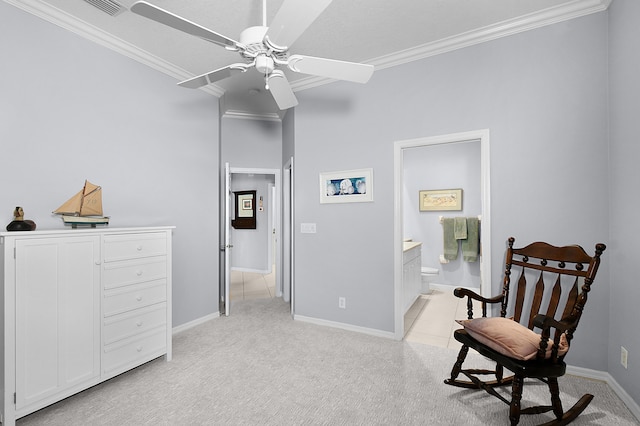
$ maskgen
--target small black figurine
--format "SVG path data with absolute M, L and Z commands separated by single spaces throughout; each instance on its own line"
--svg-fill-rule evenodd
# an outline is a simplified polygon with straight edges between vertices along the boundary
M 6 226 L 7 231 L 31 231 L 36 229 L 36 224 L 31 220 L 24 220 L 24 212 L 22 207 L 17 206 L 13 212 L 14 220 Z

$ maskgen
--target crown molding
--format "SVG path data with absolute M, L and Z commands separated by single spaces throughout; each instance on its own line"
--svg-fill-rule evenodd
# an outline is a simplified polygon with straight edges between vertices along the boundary
M 70 15 L 63 11 L 39 0 L 4 0 L 5 2 L 87 39 L 152 68 L 181 81 L 193 77 L 191 73 L 173 64 L 147 52 L 88 23 Z M 217 97 L 223 96 L 224 92 L 219 86 L 210 85 L 200 89 Z
M 609 6 L 612 0 L 574 0 L 574 1 L 550 8 L 514 19 L 505 21 L 443 39 L 365 61 L 370 65 L 374 65 L 376 70 L 388 68 L 430 57 L 523 32 L 606 10 Z M 326 84 L 335 80 L 318 77 L 306 77 L 290 82 L 293 90 L 298 91 Z
M 475 30 L 372 59 L 365 62 L 374 66 L 378 70 L 392 67 L 504 37 L 553 24 L 606 10 L 609 6 L 612 0 L 573 0 L 573 1 L 514 19 L 505 21 Z M 39 0 L 3 0 L 6 2 L 61 27 L 166 74 L 180 80 L 191 78 L 192 74 L 177 66 L 145 51 L 94 26 L 93 26 Z M 306 77 L 291 81 L 292 90 L 299 91 L 330 83 L 336 80 L 319 77 Z M 219 86 L 212 84 L 200 89 L 217 97 L 221 97 L 225 91 Z
M 282 117 L 277 113 L 260 113 L 250 112 L 242 110 L 232 110 L 230 109 L 223 112 L 222 115 L 223 118 L 229 118 L 250 120 L 271 121 L 282 121 Z

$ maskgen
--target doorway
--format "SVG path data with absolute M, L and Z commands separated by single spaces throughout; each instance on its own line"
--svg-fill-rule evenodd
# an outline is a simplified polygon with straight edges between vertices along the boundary
M 479 192 L 481 225 L 480 240 L 480 247 L 487 247 L 479 258 L 479 293 L 486 297 L 491 294 L 490 267 L 491 263 L 490 256 L 490 226 L 489 161 L 489 130 L 483 130 L 475 131 L 432 137 L 400 141 L 396 141 L 394 145 L 395 210 L 394 217 L 394 298 L 395 302 L 394 306 L 395 338 L 399 340 L 403 339 L 405 330 L 404 323 L 405 308 L 407 295 L 403 283 L 403 249 L 405 238 L 405 225 L 406 217 L 404 213 L 404 198 L 409 196 L 418 198 L 417 194 L 405 194 L 404 159 L 410 149 L 434 147 L 446 147 L 450 144 L 457 144 L 467 142 L 480 144 L 480 188 Z M 422 188 L 426 189 L 445 189 L 443 188 Z M 448 214 L 453 212 L 444 212 Z
M 227 162 L 225 169 L 226 175 L 224 229 L 225 246 L 224 278 L 221 282 L 220 297 L 221 307 L 219 311 L 225 315 L 230 315 L 232 303 L 249 298 L 266 297 L 275 297 L 282 286 L 282 272 L 281 217 L 281 171 L 277 169 L 243 168 L 230 167 Z M 255 213 L 255 226 L 247 228 L 232 228 L 232 218 L 236 216 L 236 194 L 255 191 L 255 195 L 245 205 Z

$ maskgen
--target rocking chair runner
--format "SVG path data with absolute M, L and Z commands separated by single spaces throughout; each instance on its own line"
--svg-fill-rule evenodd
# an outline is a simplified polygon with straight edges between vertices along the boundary
M 573 338 L 587 300 L 587 296 L 598 269 L 601 255 L 606 248 L 605 244 L 595 244 L 595 256 L 590 256 L 579 246 L 556 247 L 543 242 L 533 243 L 523 248 L 513 248 L 514 237 L 508 239 L 505 272 L 502 295 L 491 298 L 485 298 L 467 289 L 456 288 L 453 293 L 460 298 L 467 297 L 468 320 L 458 321 L 465 327 L 454 332 L 455 339 L 463 344 L 446 384 L 465 388 L 482 389 L 510 405 L 509 416 L 512 425 L 518 424 L 521 414 L 537 414 L 553 411 L 556 419 L 544 424 L 551 425 L 565 425 L 575 419 L 591 402 L 593 395 L 586 394 L 570 409 L 564 412 L 559 396 L 558 377 L 565 374 L 566 366 L 564 358 Z M 534 378 L 547 383 L 551 394 L 551 405 L 545 405 L 521 408 L 523 384 L 525 378 Z M 496 362 L 495 370 L 461 368 L 470 347 Z M 500 317 L 487 318 L 487 304 L 500 304 Z M 482 303 L 482 318 L 473 319 L 473 299 Z M 512 385 L 510 402 L 494 388 Z M 515 289 L 510 289 L 512 268 L 521 270 Z M 495 380 L 480 381 L 478 375 L 495 375 Z M 503 377 L 504 367 L 514 374 L 509 377 Z M 514 298 L 515 306 L 508 305 L 510 297 Z M 458 380 L 460 374 L 466 376 L 469 380 Z M 534 328 L 540 329 L 542 334 L 534 333 Z

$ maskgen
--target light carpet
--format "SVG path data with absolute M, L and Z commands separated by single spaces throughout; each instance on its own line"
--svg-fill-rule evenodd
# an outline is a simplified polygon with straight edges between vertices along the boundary
M 174 335 L 173 361 L 167 363 L 160 358 L 58 403 L 18 420 L 18 426 L 48 425 L 390 425 L 508 425 L 508 406 L 482 391 L 465 390 L 443 384 L 457 355 L 456 350 L 391 340 L 292 320 L 288 312 L 289 306 L 278 299 L 260 299 L 239 302 L 233 305 L 232 316 L 219 318 Z M 639 425 L 636 419 L 606 383 L 569 376 L 560 379 L 561 398 L 565 407 L 571 407 L 583 393 L 592 393 L 596 396 L 585 412 L 575 421 L 574 425 Z M 547 386 L 537 382 L 526 382 L 522 406 L 548 401 Z M 523 416 L 520 425 L 538 424 L 551 419 L 550 415 Z M 487 365 L 483 357 L 470 353 L 468 359 L 477 361 L 479 366 Z

